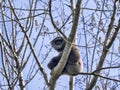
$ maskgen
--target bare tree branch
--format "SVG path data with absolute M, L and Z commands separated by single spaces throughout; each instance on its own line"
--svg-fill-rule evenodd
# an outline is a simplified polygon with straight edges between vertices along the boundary
M 108 39 L 109 41 L 109 38 L 111 31 L 113 28 L 114 20 L 116 19 L 114 19 L 116 14 L 117 6 L 116 5 L 118 0 L 115 0 L 114 5 L 114 11 L 111 18 L 111 22 L 110 22 L 106 36 L 104 45 L 102 54 L 99 62 L 97 68 L 97 70 L 101 68 L 102 67 L 105 60 L 105 58 L 107 54 L 107 52 L 108 52 L 110 48 L 113 43 L 113 42 L 115 39 L 118 33 L 120 26 L 120 20 L 118 23 L 117 29 L 115 31 L 109 43 Z M 91 81 L 91 82 L 87 88 L 86 90 L 92 90 L 92 89 L 95 85 L 97 81 L 98 77 L 99 76 L 94 76 Z M 101 72 L 99 71 L 95 73 L 97 74 L 97 75 Z
M 66 39 L 67 39 L 67 38 L 63 32 L 62 33 L 61 29 L 58 28 L 54 21 L 52 14 L 52 9 L 51 11 L 52 5 L 52 0 L 50 0 L 49 3 L 49 13 L 51 21 L 55 29 Z
M 13 6 L 11 2 L 12 1 L 9 1 L 12 11 L 15 17 L 17 22 L 21 28 L 23 32 L 24 33 L 29 45 L 32 52 L 37 63 L 39 68 L 43 75 L 47 85 L 50 84 L 48 82 L 47 75 L 42 66 L 40 62 L 38 61 L 40 61 L 37 56 L 32 45 L 30 40 L 28 36 L 27 35 L 26 31 L 25 31 L 23 26 L 21 24 L 13 8 Z

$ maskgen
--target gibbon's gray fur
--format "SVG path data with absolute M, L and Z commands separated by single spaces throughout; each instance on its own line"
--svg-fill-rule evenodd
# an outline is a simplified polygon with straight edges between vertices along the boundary
M 82 59 L 81 59 L 79 51 L 77 46 L 75 45 L 73 45 L 71 49 L 70 54 L 69 53 L 68 59 L 64 68 L 61 74 L 66 74 L 72 76 L 78 75 L 82 70 L 83 65 L 82 64 Z M 51 60 L 48 64 L 48 68 L 51 70 L 58 64 L 62 56 L 63 52 L 64 49 L 66 44 L 65 40 L 61 37 L 57 37 L 51 41 L 51 44 L 53 48 L 57 51 L 58 51 L 59 54 L 51 59 Z

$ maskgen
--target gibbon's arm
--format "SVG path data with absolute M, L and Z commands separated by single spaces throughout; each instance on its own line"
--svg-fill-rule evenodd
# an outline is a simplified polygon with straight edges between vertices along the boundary
M 48 64 L 48 68 L 52 70 L 59 62 L 61 58 L 61 55 L 59 55 L 57 56 L 52 58 L 50 62 Z

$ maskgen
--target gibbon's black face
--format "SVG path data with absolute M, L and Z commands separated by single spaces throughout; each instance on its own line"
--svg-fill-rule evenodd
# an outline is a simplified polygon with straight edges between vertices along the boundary
M 55 42 L 55 46 L 56 44 L 57 46 L 62 44 L 63 42 L 63 40 L 56 40 Z
M 63 38 L 61 37 L 57 37 L 51 41 L 51 46 L 52 44 L 53 48 L 59 52 L 63 51 L 65 46 L 65 42 Z

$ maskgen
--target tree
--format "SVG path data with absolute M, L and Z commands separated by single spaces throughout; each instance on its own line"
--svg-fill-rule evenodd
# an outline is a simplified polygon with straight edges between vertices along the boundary
M 119 61 L 120 43 L 119 33 L 120 23 L 119 14 L 120 12 L 119 7 L 118 0 L 105 0 L 101 1 L 93 0 L 65 0 L 67 1 L 61 0 L 28 0 L 30 1 L 21 0 L 17 1 L 13 0 L 5 0 L 0 3 L 0 26 L 1 30 L 0 37 L 1 42 L 0 43 L 0 59 L 0 89 L 2 90 L 6 89 L 15 90 L 26 90 L 24 89 L 32 90 L 32 88 L 36 89 L 45 89 L 54 90 L 55 88 L 59 89 L 58 86 L 60 86 L 60 90 L 64 88 L 71 90 L 75 89 L 90 90 L 105 90 L 110 89 L 115 90 L 120 88 L 119 81 L 120 83 L 119 76 L 120 65 Z M 71 45 L 75 42 L 77 45 L 79 47 L 84 64 L 84 68 L 82 73 L 74 78 L 75 77 L 70 77 L 70 84 L 66 87 L 65 82 L 62 82 L 60 78 L 62 77 L 64 79 L 70 76 L 59 76 L 66 62 L 68 56 L 71 49 Z M 50 76 L 50 72 L 46 66 L 50 59 L 55 54 L 57 54 L 52 48 L 50 44 L 51 40 L 57 36 L 63 36 L 67 43 L 62 57 L 59 64 L 56 66 L 52 72 L 52 75 Z M 63 83 L 61 87 L 59 83 L 59 81 Z M 64 81 L 68 82 L 67 80 Z

